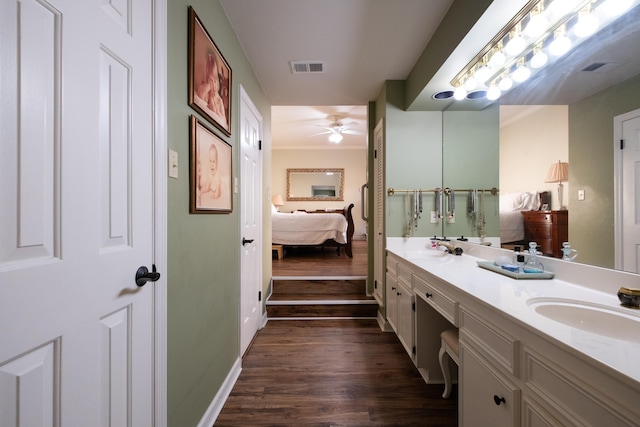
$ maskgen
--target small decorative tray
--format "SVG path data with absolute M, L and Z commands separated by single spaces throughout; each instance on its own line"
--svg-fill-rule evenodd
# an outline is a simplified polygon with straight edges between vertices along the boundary
M 549 272 L 535 273 L 517 273 L 506 270 L 496 265 L 492 262 L 486 261 L 476 261 L 480 268 L 484 268 L 503 275 L 516 279 L 551 279 L 554 277 L 554 273 Z

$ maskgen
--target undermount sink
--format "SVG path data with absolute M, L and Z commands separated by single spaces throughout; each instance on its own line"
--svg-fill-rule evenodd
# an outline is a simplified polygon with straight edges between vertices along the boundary
M 596 334 L 630 342 L 640 343 L 640 336 L 637 332 L 640 327 L 640 315 L 625 308 L 615 308 L 593 303 L 569 299 L 551 298 L 533 298 L 526 303 L 537 313 L 550 319 L 568 326 Z

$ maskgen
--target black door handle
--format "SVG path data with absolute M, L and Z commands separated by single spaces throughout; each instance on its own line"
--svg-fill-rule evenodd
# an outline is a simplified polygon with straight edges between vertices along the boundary
M 160 273 L 157 272 L 155 264 L 152 264 L 152 269 L 151 273 L 146 266 L 139 267 L 136 273 L 135 278 L 136 286 L 140 287 L 144 286 L 148 281 L 155 282 L 160 279 Z
M 243 247 L 244 245 L 252 243 L 255 240 L 253 239 L 245 239 L 243 236 L 242 243 Z

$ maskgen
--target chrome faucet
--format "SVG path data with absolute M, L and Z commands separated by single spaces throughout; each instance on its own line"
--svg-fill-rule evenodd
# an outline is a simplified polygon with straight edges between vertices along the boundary
M 458 255 L 462 255 L 463 251 L 463 249 L 459 247 L 454 247 L 456 246 L 452 243 L 447 241 L 438 241 L 436 245 L 444 247 L 446 248 L 448 253 Z

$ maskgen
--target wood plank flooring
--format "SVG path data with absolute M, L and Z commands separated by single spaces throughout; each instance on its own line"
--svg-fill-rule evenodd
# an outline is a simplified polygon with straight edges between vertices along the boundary
M 383 333 L 375 320 L 306 320 L 302 321 L 271 321 L 257 335 L 243 362 L 243 371 L 217 419 L 214 426 L 457 426 L 457 387 L 450 399 L 442 399 L 443 385 L 426 385 L 395 335 L 391 333 Z
M 327 247 L 323 249 L 310 247 L 286 248 L 284 257 L 281 259 L 272 259 L 272 274 L 274 277 L 285 276 L 367 276 L 367 242 L 363 240 L 352 241 L 352 246 L 353 258 L 349 258 L 342 250 L 338 256 L 335 249 Z

